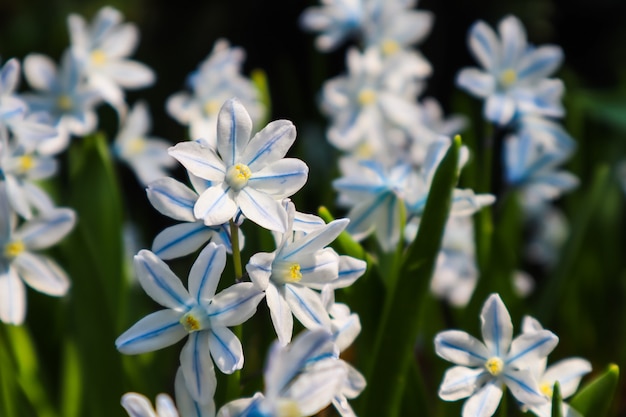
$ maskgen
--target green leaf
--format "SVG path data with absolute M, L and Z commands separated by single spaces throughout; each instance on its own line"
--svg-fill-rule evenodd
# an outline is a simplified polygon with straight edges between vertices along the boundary
M 403 394 L 410 362 L 413 358 L 413 350 L 419 331 L 419 320 L 420 302 L 428 289 L 429 282 L 434 269 L 451 203 L 453 190 L 458 180 L 458 162 L 461 139 L 457 136 L 437 169 L 431 187 L 416 239 L 409 246 L 404 256 L 397 284 L 387 295 L 382 318 L 378 329 L 371 366 L 367 374 L 368 386 L 363 394 L 364 398 L 360 415 L 367 417 L 394 417 L 400 415 Z
M 619 376 L 619 367 L 615 364 L 610 364 L 605 372 L 589 383 L 576 394 L 570 402 L 571 406 L 585 416 L 601 417 L 607 415 L 617 388 Z
M 552 399 L 552 412 L 551 417 L 563 417 L 562 410 L 562 398 L 560 390 L 560 385 L 558 381 L 556 381 L 553 388 Z

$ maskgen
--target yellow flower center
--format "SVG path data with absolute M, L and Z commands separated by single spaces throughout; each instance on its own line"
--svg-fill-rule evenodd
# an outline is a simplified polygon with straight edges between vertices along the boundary
M 299 282 L 302 278 L 301 268 L 299 264 L 295 263 L 290 266 L 287 270 L 285 276 L 285 281 L 288 282 L 292 283 Z
M 504 367 L 504 362 L 498 357 L 492 357 L 487 360 L 485 364 L 485 367 L 490 374 L 494 376 L 498 375 L 503 371 Z
M 202 328 L 200 320 L 194 316 L 193 311 L 192 311 L 185 314 L 180 320 L 181 325 L 183 326 L 188 333 L 190 333 L 201 330 Z
M 21 241 L 13 241 L 5 245 L 4 250 L 4 255 L 8 258 L 14 258 L 26 250 L 26 248 L 23 242 Z
M 372 104 L 376 101 L 376 93 L 372 90 L 367 88 L 360 91 L 360 92 L 358 96 L 358 102 L 362 105 L 364 106 Z
M 394 40 L 390 39 L 386 39 L 388 40 L 383 41 L 381 47 L 383 54 L 388 55 L 386 56 L 392 55 L 399 51 L 400 47 L 398 43 Z
M 18 170 L 20 173 L 24 173 L 28 171 L 34 167 L 35 163 L 35 162 L 34 158 L 30 155 L 25 155 L 18 157 L 17 166 Z
M 509 69 L 504 70 L 500 75 L 500 81 L 503 87 L 508 87 L 512 85 L 517 79 L 517 74 L 515 70 L 509 68 Z
M 99 66 L 104 64 L 107 60 L 107 56 L 106 55 L 102 50 L 98 49 L 97 49 L 93 51 L 92 51 L 90 56 L 91 58 L 91 62 L 95 65 Z
M 217 113 L 220 109 L 220 105 L 218 101 L 214 100 L 209 100 L 205 102 L 204 106 L 204 110 L 207 115 L 211 115 Z
M 63 111 L 67 111 L 71 109 L 73 105 L 73 102 L 71 98 L 67 95 L 62 95 L 58 97 L 57 102 L 57 107 Z
M 142 137 L 137 137 L 127 142 L 126 147 L 127 152 L 131 155 L 135 155 L 141 152 L 145 149 L 145 142 Z
M 540 384 L 540 391 L 547 396 L 547 397 L 552 398 L 553 394 L 553 386 L 550 384 L 546 382 L 544 382 Z
M 238 163 L 230 167 L 226 175 L 226 183 L 236 191 L 239 191 L 247 185 L 248 181 L 252 175 L 251 171 L 247 165 L 240 163 Z
M 296 402 L 291 400 L 283 400 L 279 402 L 277 412 L 277 417 L 301 417 L 302 413 L 299 408 Z

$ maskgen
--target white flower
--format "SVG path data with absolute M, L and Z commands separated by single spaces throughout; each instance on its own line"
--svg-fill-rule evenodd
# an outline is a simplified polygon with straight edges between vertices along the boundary
M 217 150 L 199 141 L 179 143 L 169 150 L 170 155 L 183 164 L 190 174 L 212 182 L 209 188 L 202 192 L 194 206 L 194 214 L 196 218 L 203 219 L 207 226 L 217 226 L 229 221 L 240 211 L 250 220 L 267 229 L 282 232 L 287 231 L 287 214 L 281 203 L 282 199 L 290 196 L 300 189 L 306 181 L 309 169 L 304 162 L 298 159 L 284 157 L 295 140 L 296 130 L 293 124 L 286 120 L 273 121 L 250 139 L 252 123 L 246 110 L 238 100 L 232 99 L 224 104 L 219 114 L 217 128 Z
M 347 370 L 337 358 L 337 351 L 328 332 L 321 329 L 306 331 L 300 335 L 289 345 L 283 346 L 279 343 L 274 343 L 268 356 L 264 373 L 265 393 L 256 393 L 254 397 L 236 400 L 226 404 L 218 412 L 217 417 L 244 417 L 261 416 L 266 417 L 313 416 L 329 405 L 345 380 Z
M 65 237 L 72 229 L 75 223 L 75 214 L 73 210 L 65 208 L 52 209 L 24 223 L 16 228 L 16 219 L 14 213 L 9 206 L 4 183 L 0 181 L 0 320 L 6 323 L 19 325 L 24 321 L 26 310 L 26 291 L 24 283 L 38 291 L 51 296 L 62 296 L 66 294 L 70 286 L 70 282 L 66 274 L 59 265 L 47 256 L 35 252 L 51 247 Z
M 216 226 L 207 226 L 202 219 L 197 219 L 194 215 L 193 209 L 198 197 L 198 193 L 175 179 L 168 177 L 164 177 L 149 184 L 146 190 L 149 201 L 159 212 L 171 218 L 184 222 L 166 228 L 155 237 L 151 249 L 159 258 L 166 260 L 177 258 L 194 252 L 209 241 L 225 246 L 228 252 L 232 254 L 230 227 L 228 223 Z M 201 192 L 208 187 L 205 181 L 190 175 L 193 187 Z M 244 235 L 238 227 L 239 250 L 243 249 L 244 241 Z
M 443 400 L 452 401 L 469 397 L 463 407 L 462 417 L 490 417 L 495 413 L 503 393 L 503 385 L 506 385 L 518 402 L 526 406 L 539 406 L 547 402 L 532 372 L 532 368 L 552 351 L 558 342 L 557 336 L 546 330 L 522 334 L 513 339 L 513 328 L 509 314 L 498 294 L 492 294 L 484 303 L 481 315 L 483 343 L 467 333 L 459 330 L 450 330 L 438 333 L 435 339 L 435 352 L 441 357 L 458 365 L 447 370 L 439 390 L 439 395 Z
M 136 354 L 153 351 L 173 344 L 189 334 L 188 339 L 181 352 L 180 361 L 187 388 L 195 401 L 205 404 L 214 397 L 216 382 L 213 361 L 223 373 L 229 374 L 242 368 L 244 359 L 241 343 L 228 327 L 243 323 L 253 315 L 264 294 L 251 283 L 237 283 L 215 295 L 217 286 L 226 261 L 225 247 L 211 243 L 204 248 L 191 268 L 188 284 L 189 290 L 185 289 L 181 281 L 162 260 L 148 250 L 142 250 L 135 257 L 135 266 L 140 283 L 148 295 L 166 308 L 146 316 L 117 338 L 116 345 L 119 351 L 126 354 Z
M 191 139 L 203 139 L 214 149 L 217 145 L 216 129 L 219 112 L 223 103 L 232 97 L 237 97 L 248 111 L 254 124 L 258 123 L 264 115 L 265 111 L 260 99 L 258 90 L 249 79 L 241 75 L 241 68 L 245 55 L 244 49 L 237 47 L 230 47 L 229 42 L 223 38 L 216 41 L 212 52 L 187 79 L 187 84 L 192 93 L 184 92 L 176 93 L 168 98 L 166 106 L 168 113 L 182 124 L 189 126 Z
M 547 364 L 547 359 L 540 360 L 531 368 L 542 392 L 551 400 L 555 382 L 559 381 L 561 397 L 565 399 L 569 397 L 575 393 L 583 376 L 592 370 L 590 362 L 582 358 L 567 358 L 559 361 L 546 368 Z M 533 333 L 544 329 L 537 320 L 529 316 L 525 316 L 522 323 L 523 333 Z M 549 401 L 543 405 L 530 407 L 529 410 L 539 417 L 552 417 L 552 403 Z M 562 401 L 562 415 L 565 417 L 582 417 L 579 413 L 566 403 Z
M 65 50 L 59 67 L 47 56 L 40 54 L 29 54 L 24 61 L 24 71 L 26 79 L 35 92 L 22 95 L 33 111 L 43 111 L 50 115 L 52 122 L 59 128 L 59 136 L 50 144 L 44 145 L 47 153 L 58 153 L 66 149 L 72 135 L 81 137 L 94 132 L 97 126 L 96 106 L 102 101 L 101 93 L 92 86 L 88 85 L 80 69 L 80 64 L 76 57 L 70 50 Z
M 123 395 L 121 402 L 123 407 L 131 417 L 215 417 L 215 403 L 211 400 L 207 400 L 205 404 L 201 404 L 191 398 L 184 380 L 184 375 L 180 366 L 176 372 L 175 383 L 175 393 L 178 409 L 174 404 L 170 396 L 166 394 L 159 394 L 156 398 L 156 412 L 152 407 L 149 400 L 144 396 L 140 394 L 131 392 Z
M 341 233 L 348 223 L 347 219 L 336 220 L 305 235 L 296 234 L 292 232 L 295 209 L 292 203 L 288 203 L 289 224 L 278 247 L 273 253 L 258 253 L 252 256 L 246 266 L 246 270 L 255 284 L 266 293 L 266 299 L 271 315 L 272 321 L 280 342 L 284 345 L 291 340 L 293 325 L 292 313 L 306 328 L 313 329 L 319 327 L 330 329 L 329 315 L 321 300 L 319 293 L 313 290 L 321 290 L 324 286 L 338 279 L 340 257 L 334 250 L 326 247 Z
M 108 6 L 100 9 L 89 26 L 83 17 L 72 13 L 68 18 L 68 26 L 70 34 L 71 48 L 82 63 L 84 73 L 90 83 L 99 90 L 105 100 L 114 106 L 120 113 L 124 114 L 126 109 L 123 88 L 132 89 L 147 87 L 155 82 L 155 73 L 145 65 L 136 61 L 127 59 L 136 49 L 139 39 L 139 33 L 136 25 L 129 23 L 122 23 L 123 15 L 117 10 Z
M 171 146 L 165 139 L 147 136 L 151 126 L 151 121 L 146 102 L 139 101 L 134 106 L 124 121 L 115 139 L 113 147 L 115 155 L 130 166 L 137 176 L 141 184 L 145 186 L 152 182 L 167 175 L 166 169 L 174 166 L 176 162 L 166 151 Z
M 526 33 L 520 21 L 515 16 L 507 16 L 499 22 L 499 38 L 485 22 L 479 20 L 470 29 L 468 40 L 470 50 L 484 69 L 465 68 L 460 71 L 457 77 L 457 84 L 475 96 L 485 99 L 484 115 L 487 119 L 501 125 L 508 125 L 518 113 L 531 113 L 559 117 L 563 115 L 563 109 L 560 101 L 563 90 L 563 84 L 560 80 L 547 78 L 559 67 L 563 58 L 562 50 L 556 46 L 549 45 L 536 48 L 527 44 Z

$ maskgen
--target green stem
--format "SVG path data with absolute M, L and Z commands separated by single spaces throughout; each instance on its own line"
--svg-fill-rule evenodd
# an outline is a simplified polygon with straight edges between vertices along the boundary
M 239 226 L 231 219 L 229 223 L 230 227 L 232 253 L 233 261 L 233 265 L 235 277 L 235 281 L 239 281 L 243 275 L 243 271 L 241 259 L 241 255 L 239 241 Z M 241 389 L 240 385 L 241 373 L 239 370 L 229 376 L 227 380 L 226 396 L 226 400 L 229 401 L 239 398 Z M 243 334 L 241 325 L 232 328 L 232 330 L 238 339 L 241 340 Z

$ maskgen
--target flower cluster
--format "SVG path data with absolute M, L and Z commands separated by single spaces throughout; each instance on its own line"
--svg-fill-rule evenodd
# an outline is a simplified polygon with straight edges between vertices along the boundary
M 550 77 L 559 67 L 563 59 L 562 49 L 555 45 L 533 46 L 528 43 L 525 29 L 519 19 L 508 15 L 499 22 L 497 35 L 484 21 L 477 21 L 469 30 L 468 43 L 471 52 L 483 68 L 464 68 L 457 74 L 457 85 L 471 94 L 484 100 L 484 115 L 486 119 L 496 124 L 499 130 L 497 140 L 503 140 L 502 160 L 504 181 L 506 186 L 519 191 L 528 224 L 534 229 L 533 246 L 541 245 L 546 249 L 544 257 L 531 247 L 527 250 L 530 260 L 540 264 L 548 264 L 555 258 L 548 253 L 554 253 L 563 240 L 547 241 L 541 231 L 547 229 L 562 229 L 567 227 L 551 202 L 578 185 L 578 178 L 560 168 L 571 156 L 575 149 L 574 141 L 556 120 L 564 115 L 561 99 L 565 87 L 560 79 Z
M 469 397 L 463 406 L 462 417 L 489 417 L 494 415 L 503 394 L 505 384 L 523 409 L 529 409 L 538 416 L 550 416 L 552 391 L 555 382 L 559 381 L 563 389 L 563 398 L 575 393 L 582 376 L 591 370 L 590 364 L 585 360 L 579 358 L 562 361 L 546 370 L 547 356 L 559 342 L 557 336 L 548 330 L 544 330 L 536 320 L 529 317 L 524 318 L 523 333 L 514 339 L 511 318 L 499 295 L 493 293 L 484 303 L 481 314 L 481 327 L 484 343 L 465 332 L 457 330 L 449 330 L 439 333 L 435 339 L 435 352 L 441 357 L 458 365 L 447 370 L 439 390 L 439 395 L 443 400 L 452 401 Z M 563 404 L 564 410 L 570 410 L 567 405 Z M 562 415 L 576 415 L 566 413 Z

